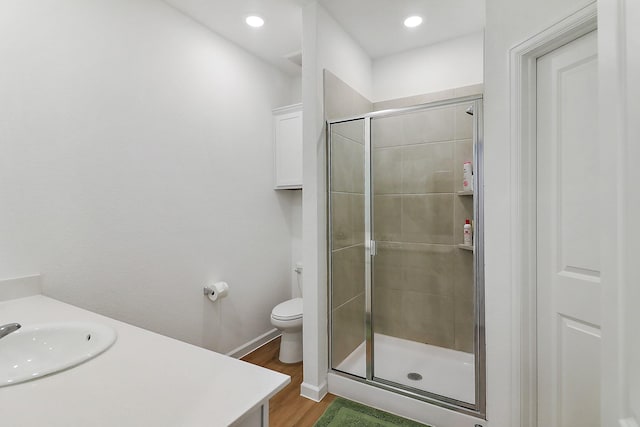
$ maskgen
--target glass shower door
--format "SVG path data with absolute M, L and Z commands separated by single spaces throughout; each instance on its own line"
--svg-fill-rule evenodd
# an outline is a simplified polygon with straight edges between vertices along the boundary
M 372 234 L 378 253 L 372 257 L 373 377 L 377 381 L 442 396 L 458 402 L 475 404 L 475 316 L 474 255 L 472 245 L 463 246 L 463 228 L 466 220 L 474 221 L 474 192 L 463 189 L 463 163 L 474 161 L 473 116 L 465 112 L 473 103 L 442 106 L 404 114 L 371 118 Z

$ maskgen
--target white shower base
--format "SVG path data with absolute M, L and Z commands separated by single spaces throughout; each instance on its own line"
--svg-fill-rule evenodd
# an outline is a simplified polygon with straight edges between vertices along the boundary
M 475 366 L 473 354 L 458 351 L 398 338 L 380 334 L 374 334 L 374 377 L 382 379 L 469 403 L 475 403 Z M 366 364 L 365 343 L 363 343 L 335 368 L 338 370 L 362 377 L 366 377 Z M 423 377 L 419 380 L 411 380 L 406 376 L 410 373 L 418 373 Z

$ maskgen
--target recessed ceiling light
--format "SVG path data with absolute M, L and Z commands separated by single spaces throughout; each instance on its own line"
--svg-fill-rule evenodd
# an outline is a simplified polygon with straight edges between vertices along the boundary
M 422 24 L 423 20 L 423 18 L 419 16 L 410 16 L 410 17 L 405 18 L 404 25 L 409 28 L 413 28 L 418 26 Z
M 253 15 L 247 17 L 246 20 L 247 25 L 248 25 L 255 28 L 262 27 L 264 24 L 264 19 L 258 16 Z

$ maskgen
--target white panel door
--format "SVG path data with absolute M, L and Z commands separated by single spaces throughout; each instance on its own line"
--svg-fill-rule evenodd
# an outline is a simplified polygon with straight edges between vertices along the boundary
M 600 425 L 601 292 L 600 278 L 601 258 L 599 239 L 601 205 L 599 201 L 600 189 L 597 115 L 598 95 L 597 36 L 595 31 L 538 58 L 537 69 L 537 232 L 538 427 L 594 427 Z

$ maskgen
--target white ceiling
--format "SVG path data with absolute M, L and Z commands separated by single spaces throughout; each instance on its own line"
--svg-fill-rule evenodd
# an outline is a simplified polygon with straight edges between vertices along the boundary
M 327 10 L 373 59 L 431 44 L 479 31 L 484 28 L 485 0 L 318 0 Z M 300 75 L 301 68 L 285 58 L 300 51 L 302 43 L 302 31 L 301 0 L 163 0 L 171 5 L 233 42 L 291 75 Z M 405 28 L 403 22 L 406 17 L 415 14 L 422 16 L 425 22 L 419 27 L 412 29 Z M 244 21 L 247 15 L 257 14 L 265 19 L 265 25 L 258 29 L 247 26 Z
M 485 25 L 485 0 L 320 0 L 324 7 L 373 59 L 409 50 L 482 30 Z M 421 15 L 424 20 L 421 26 L 411 29 L 404 27 L 404 19 L 411 15 Z
M 292 75 L 300 74 L 300 67 L 292 63 L 284 57 L 290 54 L 300 52 L 302 43 L 302 24 L 301 7 L 297 0 L 164 0 L 169 4 L 203 24 L 227 39 L 237 44 L 257 56 L 275 65 L 282 70 Z M 260 28 L 252 28 L 245 24 L 245 18 L 249 15 L 260 15 L 265 21 L 265 25 Z

